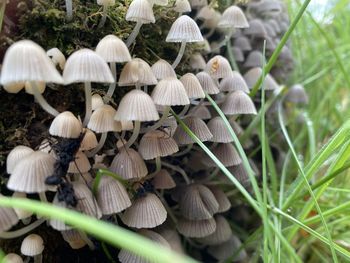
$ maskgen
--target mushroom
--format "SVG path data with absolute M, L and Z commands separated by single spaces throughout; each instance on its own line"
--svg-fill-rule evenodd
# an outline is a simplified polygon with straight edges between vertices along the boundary
M 126 46 L 129 47 L 133 43 L 137 36 L 139 32 L 142 25 L 144 24 L 155 23 L 155 18 L 153 13 L 152 6 L 148 0 L 133 0 L 129 7 L 127 11 L 126 18 L 127 21 L 131 21 L 136 22 L 136 24 L 132 32 L 129 36 L 126 42 Z
M 34 259 L 34 263 L 42 263 L 42 253 L 44 249 L 44 242 L 42 238 L 39 235 L 35 234 L 30 234 L 22 241 L 21 248 L 21 253 L 26 256 L 35 258 Z
M 7 254 L 2 260 L 1 263 L 23 263 L 23 259 L 17 254 L 13 253 L 11 253 Z
M 32 92 L 36 100 L 45 111 L 52 115 L 56 116 L 60 113 L 47 103 L 47 102 L 41 94 L 38 87 L 38 82 L 49 82 L 62 84 L 63 80 L 50 59 L 42 48 L 34 42 L 29 40 L 23 40 L 16 42 L 7 50 L 3 61 L 0 83 L 5 86 L 28 82 L 30 82 Z
M 191 42 L 198 42 L 203 41 L 203 38 L 199 28 L 195 21 L 187 15 L 183 15 L 178 18 L 175 21 L 172 25 L 168 34 L 166 38 L 166 42 L 181 42 L 181 46 L 178 54 L 175 60 L 172 65 L 173 69 L 175 69 L 181 60 L 184 53 L 186 47 L 186 43 Z
M 109 7 L 115 5 L 115 0 L 97 0 L 97 4 L 100 5 L 104 6 L 103 7 L 102 17 L 98 26 L 98 28 L 102 28 L 104 25 L 106 21 L 107 15 L 108 6 Z

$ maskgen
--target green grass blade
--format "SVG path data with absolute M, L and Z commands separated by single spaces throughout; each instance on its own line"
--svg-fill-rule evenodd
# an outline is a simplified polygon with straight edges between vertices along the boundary
M 298 159 L 297 155 L 295 151 L 292 143 L 290 139 L 287 131 L 284 125 L 282 113 L 282 102 L 279 102 L 278 114 L 280 126 L 281 128 L 286 141 L 287 141 L 289 148 L 296 163 L 300 173 L 309 192 L 316 207 L 317 211 L 319 214 L 321 218 L 322 223 L 324 227 L 329 241 L 329 245 L 331 250 L 332 256 L 334 262 L 338 262 L 337 256 L 335 252 L 331 235 L 326 222 L 323 216 L 322 211 L 319 205 L 316 197 L 312 190 L 312 189 L 304 172 L 303 168 Z
M 114 246 L 126 249 L 152 262 L 158 262 L 162 263 L 167 262 L 172 262 L 193 263 L 197 261 L 186 256 L 178 254 L 168 248 L 162 247 L 139 235 L 130 231 L 115 225 L 110 224 L 74 211 L 58 207 L 45 203 L 28 199 L 3 197 L 0 197 L 0 206 L 7 207 L 17 208 L 33 212 L 41 216 L 60 220 L 100 239 L 109 243 Z

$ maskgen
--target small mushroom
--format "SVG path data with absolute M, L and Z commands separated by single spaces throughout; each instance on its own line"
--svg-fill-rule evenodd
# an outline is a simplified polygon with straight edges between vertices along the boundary
M 39 235 L 35 234 L 30 234 L 22 241 L 21 248 L 21 253 L 26 256 L 35 258 L 34 259 L 34 263 L 42 263 L 42 253 L 44 249 L 44 242 L 42 238 Z

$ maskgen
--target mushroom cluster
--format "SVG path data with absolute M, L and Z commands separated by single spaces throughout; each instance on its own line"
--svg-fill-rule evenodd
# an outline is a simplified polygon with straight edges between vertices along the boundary
M 126 20 L 136 22 L 134 30 L 125 42 L 111 33 L 101 39 L 94 50 L 85 48 L 77 50 L 66 59 L 63 51 L 53 48 L 47 51 L 29 39 L 16 42 L 7 50 L 2 66 L 0 82 L 8 93 L 18 93 L 23 87 L 47 113 L 54 117 L 48 130 L 51 137 L 34 146 L 17 145 L 7 157 L 8 188 L 18 197 L 37 196 L 42 201 L 69 208 L 99 219 L 122 225 L 161 245 L 203 260 L 207 256 L 216 261 L 223 261 L 235 255 L 234 262 L 249 258 L 249 251 L 239 250 L 242 238 L 231 227 L 232 213 L 241 207 L 242 202 L 226 193 L 229 183 L 216 165 L 195 143 L 186 131 L 176 123 L 173 112 L 177 114 L 196 136 L 210 148 L 213 153 L 247 190 L 251 185 L 246 170 L 223 120 L 213 108 L 207 99 L 210 95 L 220 107 L 238 137 L 247 137 L 242 143 L 247 151 L 251 151 L 254 133 L 246 134 L 245 130 L 259 110 L 259 98 L 250 98 L 249 93 L 263 72 L 264 61 L 271 55 L 288 27 L 289 21 L 284 3 L 274 0 L 251 1 L 247 4 L 229 6 L 221 13 L 205 0 L 177 0 L 172 7 L 167 1 L 153 0 L 133 0 L 127 9 Z M 129 53 L 128 47 L 135 41 L 142 25 L 157 22 L 153 12 L 154 4 L 178 13 L 165 39 L 160 41 L 180 43 L 178 54 L 173 62 L 160 58 L 153 64 Z M 73 83 L 84 83 L 86 111 L 75 114 L 69 111 L 59 112 L 46 101 L 43 95 L 46 85 L 61 87 Z M 19 237 L 38 227 L 45 219 L 36 219 L 27 211 L 0 208 L 0 237 Z M 284 80 L 293 67 L 293 60 L 289 48 L 285 47 L 271 73 L 266 75 L 264 86 L 268 97 L 277 97 L 282 89 L 278 83 Z M 59 231 L 72 249 L 79 249 L 87 245 L 93 249 L 95 245 L 87 234 L 52 218 L 48 223 L 54 230 Z M 25 256 L 34 257 L 35 262 L 42 261 L 43 241 L 39 236 L 33 234 L 25 237 L 20 252 Z M 302 85 L 295 85 L 286 93 L 285 102 L 293 104 L 305 104 L 308 100 Z M 145 262 L 129 252 L 121 250 L 118 255 L 120 262 Z M 182 59 L 187 45 L 202 45 L 201 52 L 192 53 L 187 60 Z M 100 28 L 106 23 L 106 11 L 115 1 L 96 1 L 104 7 Z M 104 94 L 93 92 L 92 84 L 109 86 Z M 255 175 L 259 178 L 259 163 L 252 157 L 251 162 Z M 9 231 L 20 220 L 27 226 L 23 230 Z M 67 18 L 72 19 L 72 2 L 67 0 Z M 121 99 L 114 95 L 115 89 L 124 89 L 126 93 Z M 9 253 L 8 262 L 22 262 L 19 257 Z M 191 72 L 181 72 L 184 64 Z

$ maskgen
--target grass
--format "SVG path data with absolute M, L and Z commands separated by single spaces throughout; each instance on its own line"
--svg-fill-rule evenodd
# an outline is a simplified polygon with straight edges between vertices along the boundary
M 275 138 L 267 132 L 265 112 L 274 101 L 281 99 L 285 93 L 283 89 L 278 96 L 267 99 L 263 88 L 261 94 L 262 108 L 240 138 L 236 136 L 227 119 L 213 99 L 206 93 L 206 98 L 224 121 L 233 139 L 234 144 L 248 173 L 253 189 L 253 193 L 246 190 L 235 177 L 213 154 L 208 147 L 197 138 L 174 112 L 172 112 L 181 126 L 216 164 L 232 183 L 232 189 L 237 189 L 242 197 L 255 211 L 262 221 L 261 226 L 252 233 L 241 232 L 246 234 L 240 249 L 254 250 L 256 263 L 261 260 L 265 262 L 283 262 L 287 258 L 292 262 L 344 262 L 350 260 L 350 254 L 343 244 L 350 244 L 350 237 L 347 233 L 350 207 L 347 173 L 350 166 L 349 158 L 350 154 L 350 110 L 348 96 L 350 85 L 350 34 L 350 18 L 348 14 L 347 0 L 330 1 L 332 8 L 322 20 L 316 20 L 306 9 L 310 0 L 300 3 L 288 0 L 288 9 L 294 19 L 289 30 L 264 68 L 263 74 L 251 92 L 253 97 L 263 85 L 264 75 L 270 71 L 288 38 L 290 36 L 296 60 L 295 65 L 296 70 L 289 80 L 289 84 L 303 83 L 311 99 L 307 108 L 295 108 L 295 114 L 301 113 L 304 117 L 304 124 L 296 123 L 295 119 L 284 121 L 282 114 L 282 106 L 281 101 L 278 121 L 283 137 L 287 143 L 286 154 L 281 173 L 278 174 L 270 146 Z M 125 248 L 153 261 L 166 262 L 196 262 L 191 259 L 174 253 L 166 249 L 156 247 L 145 239 L 133 233 L 76 213 L 36 202 L 2 197 L 0 201 L 0 205 L 23 208 L 45 216 L 61 219 L 113 245 Z M 258 183 L 242 145 L 257 128 L 261 145 L 262 161 L 262 186 Z

